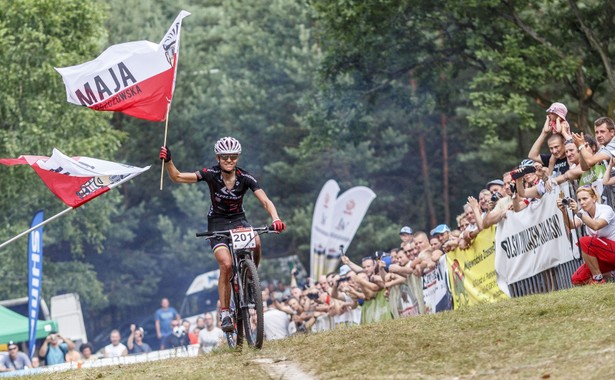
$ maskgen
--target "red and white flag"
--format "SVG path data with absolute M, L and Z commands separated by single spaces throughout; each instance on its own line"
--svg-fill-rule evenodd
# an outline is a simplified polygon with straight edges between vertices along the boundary
M 172 99 L 178 60 L 181 24 L 183 18 L 191 14 L 183 9 L 159 44 L 144 40 L 124 43 L 111 46 L 95 59 L 79 65 L 56 69 L 61 75 L 65 84 L 68 102 L 100 111 L 118 111 L 137 118 L 153 121 L 165 121 L 168 108 Z
M 150 168 L 150 166 L 143 168 L 87 157 L 79 157 L 71 158 L 54 148 L 52 157 L 23 155 L 15 159 L 0 159 L 0 164 L 7 165 L 13 165 L 28 164 L 33 168 L 50 190 L 68 206 L 75 208 L 142 173 Z

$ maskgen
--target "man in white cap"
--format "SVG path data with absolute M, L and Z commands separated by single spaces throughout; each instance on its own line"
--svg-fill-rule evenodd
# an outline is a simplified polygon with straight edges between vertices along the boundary
M 490 181 L 485 185 L 485 189 L 487 189 L 492 195 L 497 192 L 498 193 L 499 193 L 501 197 L 505 196 L 504 186 L 505 186 L 504 182 L 500 179 L 495 179 Z
M 412 228 L 408 226 L 405 226 L 401 228 L 400 232 L 400 236 L 401 242 L 400 246 L 402 246 L 407 243 L 413 241 L 413 232 Z

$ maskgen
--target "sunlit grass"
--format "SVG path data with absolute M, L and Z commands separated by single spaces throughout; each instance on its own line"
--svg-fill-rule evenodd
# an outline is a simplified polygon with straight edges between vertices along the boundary
M 430 378 L 523 379 L 527 378 L 588 379 L 611 377 L 615 370 L 615 283 L 598 286 L 577 288 L 544 295 L 537 295 L 476 306 L 465 309 L 316 334 L 304 335 L 277 342 L 266 342 L 262 351 L 245 350 L 241 353 L 225 351 L 195 358 L 167 360 L 141 364 L 69 371 L 44 376 L 51 379 L 67 378 L 78 379 L 112 378 L 121 379 L 164 378 L 267 379 L 270 375 L 252 360 L 263 357 L 293 362 L 318 379 L 381 378 L 413 379 Z

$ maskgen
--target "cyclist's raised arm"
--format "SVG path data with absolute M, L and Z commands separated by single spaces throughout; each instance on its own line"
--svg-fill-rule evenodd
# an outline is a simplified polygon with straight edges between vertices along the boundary
M 276 231 L 280 232 L 284 231 L 286 227 L 284 223 L 280 219 L 277 212 L 276 208 L 272 201 L 269 199 L 264 190 L 260 189 L 254 190 L 254 194 L 260 202 L 264 208 L 270 215 L 273 221 L 272 225 L 273 225 Z
M 177 169 L 172 161 L 171 152 L 169 148 L 162 146 L 160 152 L 160 159 L 164 160 L 166 169 L 168 173 L 169 177 L 173 182 L 180 183 L 196 183 L 198 178 L 196 173 L 192 172 L 193 173 L 185 172 L 181 172 Z

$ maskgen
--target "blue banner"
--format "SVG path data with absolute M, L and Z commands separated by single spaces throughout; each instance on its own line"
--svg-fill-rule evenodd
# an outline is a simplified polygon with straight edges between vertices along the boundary
M 42 226 L 29 233 L 28 250 L 28 307 L 29 329 L 29 357 L 33 357 L 36 339 L 36 332 L 39 310 L 40 294 L 42 282 L 43 240 L 43 226 Z M 39 210 L 32 219 L 31 228 L 43 222 L 43 211 Z

